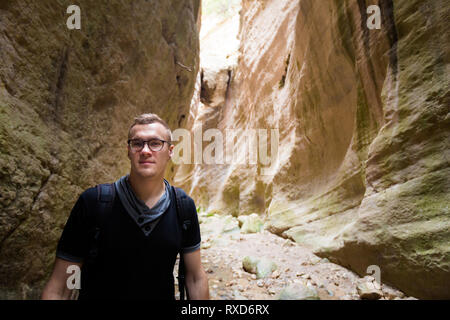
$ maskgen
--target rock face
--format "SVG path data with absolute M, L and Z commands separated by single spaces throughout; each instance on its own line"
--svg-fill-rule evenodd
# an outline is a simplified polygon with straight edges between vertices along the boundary
M 0 1 L 0 273 L 0 298 L 37 298 L 52 267 L 56 244 L 71 208 L 79 194 L 85 189 L 98 183 L 111 182 L 127 172 L 129 167 L 126 152 L 127 130 L 134 116 L 146 112 L 155 112 L 164 117 L 173 128 L 184 125 L 194 88 L 199 62 L 198 20 L 200 0 L 128 1 L 78 1 L 81 11 L 81 30 L 69 30 L 66 26 L 68 1 L 60 1 L 50 4 L 46 1 L 18 1 Z
M 376 1 L 352 0 L 337 1 L 293 0 L 243 0 L 240 18 L 240 45 L 238 63 L 227 70 L 230 76 L 224 91 L 223 67 L 216 68 L 218 86 L 212 85 L 211 72 L 207 72 L 187 124 L 194 130 L 215 128 L 225 133 L 226 128 L 279 130 L 278 154 L 268 174 L 261 174 L 267 164 L 199 164 L 177 167 L 176 181 L 192 194 L 204 208 L 237 216 L 254 212 L 265 215 L 271 232 L 290 238 L 313 249 L 317 254 L 348 267 L 363 276 L 371 264 L 381 267 L 381 281 L 394 285 L 410 295 L 421 298 L 450 298 L 450 280 L 449 145 L 450 137 L 449 52 L 450 48 L 448 22 L 450 7 L 447 1 L 420 0 Z M 366 8 L 373 3 L 380 4 L 381 29 L 369 29 L 366 22 L 373 17 Z M 245 135 L 238 135 L 235 145 L 238 155 L 246 153 Z

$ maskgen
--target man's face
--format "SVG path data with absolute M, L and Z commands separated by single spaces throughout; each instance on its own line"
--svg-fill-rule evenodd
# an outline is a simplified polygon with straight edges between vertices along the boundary
M 128 144 L 128 154 L 131 164 L 131 171 L 138 176 L 145 178 L 163 176 L 168 160 L 173 156 L 173 145 L 169 146 L 168 143 L 164 143 L 163 148 L 159 151 L 152 151 L 146 143 L 141 151 L 133 151 Z M 150 124 L 135 125 L 131 130 L 130 139 L 139 139 L 147 141 L 154 138 L 167 141 L 169 139 L 167 130 L 161 123 L 152 123 Z

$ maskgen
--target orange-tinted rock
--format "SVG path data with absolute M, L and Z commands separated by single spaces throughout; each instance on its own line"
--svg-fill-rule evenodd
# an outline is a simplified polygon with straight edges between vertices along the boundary
M 232 76 L 224 103 L 215 108 L 205 105 L 192 108 L 191 124 L 202 124 L 204 131 L 210 128 L 271 129 L 279 129 L 279 153 L 272 175 L 260 175 L 263 165 L 195 165 L 178 167 L 176 180 L 194 195 L 202 207 L 236 216 L 255 212 L 268 217 L 267 228 L 272 232 L 286 236 L 315 250 L 317 254 L 333 259 L 363 275 L 371 264 L 381 268 L 381 279 L 418 298 L 450 298 L 450 262 L 449 165 L 449 81 L 448 73 L 449 33 L 447 23 L 450 6 L 444 2 L 426 1 L 381 1 L 381 30 L 366 28 L 368 18 L 366 1 L 269 0 L 259 1 L 244 0 L 242 5 L 238 64 L 232 70 Z M 237 139 L 238 153 L 243 155 L 245 143 L 243 137 Z

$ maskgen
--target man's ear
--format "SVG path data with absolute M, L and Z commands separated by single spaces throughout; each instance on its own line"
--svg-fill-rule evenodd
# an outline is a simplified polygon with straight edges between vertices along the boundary
M 169 148 L 169 159 L 172 158 L 173 154 L 174 145 L 170 145 Z
M 127 147 L 127 155 L 130 160 L 131 160 L 131 156 L 130 153 L 131 152 L 130 149 L 129 144 Z

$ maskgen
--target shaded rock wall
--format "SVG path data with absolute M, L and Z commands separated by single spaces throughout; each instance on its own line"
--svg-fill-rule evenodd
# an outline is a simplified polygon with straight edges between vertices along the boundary
M 81 30 L 68 30 L 66 26 L 68 1 L 0 1 L 0 272 L 0 298 L 37 298 L 45 280 L 51 270 L 56 244 L 70 210 L 79 194 L 86 188 L 100 183 L 113 181 L 129 170 L 126 152 L 127 130 L 134 116 L 144 112 L 155 112 L 164 117 L 173 128 L 184 125 L 195 83 L 198 67 L 199 45 L 198 40 L 199 0 L 129 1 L 87 1 L 77 1 L 81 9 Z
M 192 108 L 190 124 L 202 123 L 203 129 L 214 128 L 266 129 L 275 128 L 279 130 L 279 152 L 272 175 L 261 175 L 262 165 L 202 165 L 180 166 L 176 178 L 208 209 L 240 215 L 255 212 L 266 216 L 268 229 L 312 248 L 320 255 L 328 257 L 364 275 L 369 264 L 381 267 L 381 280 L 419 298 L 450 298 L 450 284 L 449 141 L 449 34 L 447 23 L 450 13 L 450 7 L 447 1 L 382 0 L 378 1 L 348 0 L 342 1 L 288 0 L 244 1 L 242 5 L 240 33 L 240 55 L 237 66 L 233 70 L 225 101 L 218 107 L 203 106 Z M 381 30 L 369 30 L 366 26 L 368 15 L 365 9 L 371 4 L 378 4 L 381 9 Z M 238 138 L 236 145 L 240 153 L 244 153 L 244 138 Z M 211 88 L 207 82 L 202 87 Z

